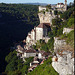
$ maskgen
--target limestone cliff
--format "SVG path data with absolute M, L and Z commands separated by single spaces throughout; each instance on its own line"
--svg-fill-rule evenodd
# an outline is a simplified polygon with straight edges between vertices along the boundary
M 66 40 L 60 39 L 60 37 L 54 37 L 54 50 L 56 54 L 57 55 L 53 56 L 52 61 L 52 65 L 55 70 L 60 74 L 58 75 L 74 75 L 74 51 L 72 47 L 68 44 L 67 45 Z M 63 35 L 65 32 L 66 35 L 74 29 L 68 28 L 64 28 L 63 31 Z M 71 40 L 72 40 L 72 39 L 71 38 Z
M 53 57 L 52 60 L 53 61 L 52 64 L 53 68 L 60 74 L 58 75 L 74 75 L 74 57 L 72 57 L 72 52 L 70 51 L 63 51 L 63 52 L 59 54 L 55 54 L 57 55 Z M 57 60 L 56 61 L 56 59 L 57 59 Z

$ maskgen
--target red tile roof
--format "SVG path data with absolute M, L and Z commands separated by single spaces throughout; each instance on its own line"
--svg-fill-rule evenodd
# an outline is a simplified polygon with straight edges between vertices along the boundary
M 34 57 L 34 61 L 37 61 L 38 59 L 38 57 Z
M 45 60 L 46 59 L 43 59 L 40 64 L 43 64 Z
M 22 50 L 24 49 L 20 46 L 22 45 L 17 45 L 17 49 L 18 47 L 21 51 Z
M 50 23 L 40 23 L 37 27 L 41 28 L 45 28 L 50 27 Z
M 40 51 L 38 52 L 40 53 L 44 53 L 46 51 L 42 50 Z
M 41 55 L 43 56 L 47 56 L 50 55 L 50 52 L 45 52 Z
M 24 52 L 29 53 L 36 53 L 36 51 L 34 50 L 27 50 Z

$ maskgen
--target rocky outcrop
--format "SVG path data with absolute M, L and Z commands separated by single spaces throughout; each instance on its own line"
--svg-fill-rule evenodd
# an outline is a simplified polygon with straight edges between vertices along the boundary
M 74 58 L 72 56 L 72 52 L 70 51 L 63 51 L 61 55 L 57 54 L 55 54 L 57 55 L 52 58 L 52 65 L 55 70 L 60 74 L 58 75 L 74 75 Z M 57 59 L 57 60 L 56 61 L 56 59 Z

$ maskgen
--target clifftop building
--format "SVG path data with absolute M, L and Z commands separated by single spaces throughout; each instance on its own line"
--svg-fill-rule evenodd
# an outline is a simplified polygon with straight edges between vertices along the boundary
M 52 26 L 52 19 L 54 19 L 55 18 L 54 11 L 50 12 L 45 12 L 45 14 L 41 13 L 38 13 L 39 19 L 40 19 L 40 23 L 50 23 Z
M 66 11 L 67 9 L 67 0 L 64 1 L 66 2 L 62 3 L 58 3 L 56 6 L 57 10 L 60 11 Z
M 26 43 L 27 45 L 31 45 L 35 44 L 36 41 L 41 39 L 45 40 L 45 42 L 49 41 L 47 40 L 51 38 L 48 37 L 48 33 L 50 30 L 50 23 L 41 23 L 36 27 L 33 28 L 35 29 L 31 29 L 33 30 L 29 33 L 28 34 L 27 38 L 26 39 Z
M 51 9 L 46 8 L 46 6 L 39 6 L 39 11 L 38 15 L 39 17 L 40 23 L 50 23 L 52 26 L 52 18 L 53 20 L 56 16 L 54 13 L 55 9 L 56 10 L 63 12 L 67 10 L 67 0 L 65 0 L 65 3 L 59 3 L 55 5 L 51 5 Z
M 26 44 L 27 46 L 35 45 L 36 42 L 37 42 L 37 40 L 39 40 L 42 39 L 45 40 L 45 42 L 48 42 L 49 39 L 51 39 L 48 37 L 48 33 L 50 31 L 50 27 L 52 25 L 52 19 L 54 19 L 56 17 L 56 15 L 54 15 L 54 12 L 56 10 L 56 7 L 58 11 L 62 11 L 62 12 L 67 10 L 67 0 L 65 0 L 65 3 L 64 4 L 63 3 L 58 3 L 57 5 L 51 6 L 51 9 L 49 9 L 44 6 L 44 7 L 43 6 L 39 6 L 39 13 L 38 13 L 39 19 L 40 19 L 40 24 L 37 27 L 34 27 L 34 29 L 33 28 L 31 32 L 28 33 L 28 36 L 26 37 Z M 49 10 L 47 11 L 47 9 Z M 44 12 L 43 12 L 44 11 Z M 44 13 L 45 12 L 45 13 Z
M 55 5 L 51 5 L 51 8 L 54 10 L 58 9 L 56 10 L 61 11 L 62 11 L 62 12 L 67 10 L 67 0 L 65 0 L 64 3 L 58 3 Z M 47 9 L 45 6 L 39 6 L 39 12 L 44 11 Z

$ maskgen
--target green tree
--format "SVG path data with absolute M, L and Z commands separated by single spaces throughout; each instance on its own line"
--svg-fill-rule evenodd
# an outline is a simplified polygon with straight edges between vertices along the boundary
M 63 21 L 59 18 L 54 19 L 52 21 L 52 25 L 57 26 L 55 27 L 59 28 L 61 27 L 61 23 Z
M 55 38 L 51 37 L 47 44 L 49 50 L 53 51 L 54 47 L 54 39 Z
M 52 60 L 50 56 L 47 60 L 45 60 L 43 64 L 38 66 L 31 72 L 26 75 L 59 75 L 54 69 L 54 67 L 53 69 L 51 62 L 52 64 Z
M 54 15 L 58 15 L 58 11 L 56 9 L 54 12 Z
M 69 18 L 67 25 L 69 27 L 74 26 L 74 18 Z
M 11 51 L 8 56 L 5 57 L 6 62 L 9 63 L 13 57 L 13 53 Z
M 70 8 L 66 11 L 60 15 L 61 18 L 65 20 L 66 20 L 70 17 L 74 10 L 74 7 Z

